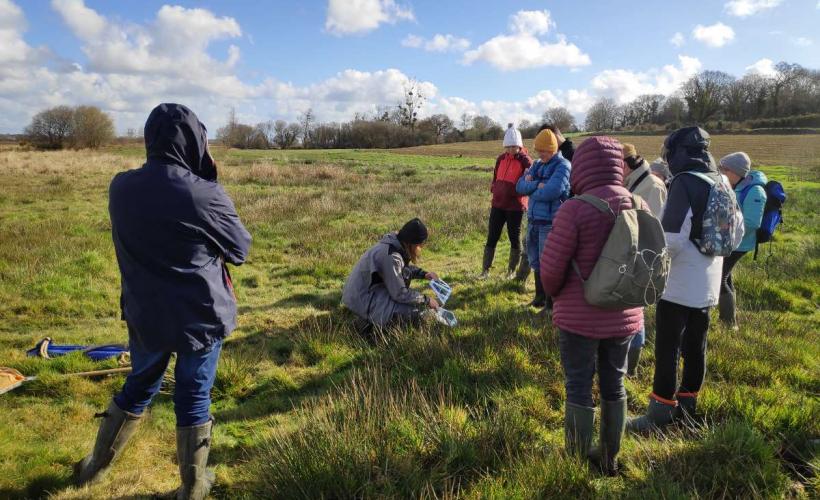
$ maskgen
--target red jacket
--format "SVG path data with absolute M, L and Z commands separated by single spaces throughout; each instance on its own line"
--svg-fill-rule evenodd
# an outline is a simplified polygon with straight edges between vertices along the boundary
M 532 164 L 531 160 L 526 149 L 522 148 L 518 154 L 512 155 L 505 152 L 497 158 L 494 170 L 491 188 L 492 196 L 492 207 L 512 211 L 525 211 L 527 207 L 527 197 L 520 195 L 516 192 L 516 182 Z
M 613 216 L 603 213 L 587 203 L 571 199 L 562 204 L 555 218 L 540 258 L 540 276 L 545 292 L 554 297 L 553 324 L 563 330 L 594 339 L 622 337 L 637 333 L 643 326 L 643 315 L 642 308 L 619 310 L 604 309 L 588 304 L 584 298 L 581 280 L 572 268 L 571 261 L 575 259 L 584 278 L 590 275 L 614 224 Z M 575 153 L 569 182 L 575 194 L 590 194 L 607 201 L 616 215 L 623 208 L 632 208 L 632 202 L 628 190 L 623 187 L 623 165 L 622 146 L 617 140 L 607 137 L 592 137 L 583 142 Z

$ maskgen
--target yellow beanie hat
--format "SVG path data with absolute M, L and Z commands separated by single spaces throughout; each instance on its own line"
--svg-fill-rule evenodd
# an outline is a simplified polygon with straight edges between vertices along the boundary
M 627 143 L 623 143 L 623 154 L 624 158 L 633 157 L 637 157 L 638 155 L 635 146 L 632 144 Z
M 558 150 L 558 145 L 557 140 L 553 132 L 548 129 L 544 129 L 537 134 L 534 141 L 534 147 L 537 152 L 546 152 L 551 156 L 555 154 Z

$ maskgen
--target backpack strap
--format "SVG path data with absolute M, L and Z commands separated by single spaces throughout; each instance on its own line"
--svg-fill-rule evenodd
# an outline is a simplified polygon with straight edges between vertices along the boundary
M 629 189 L 631 193 L 635 191 L 640 183 L 650 175 L 650 171 L 648 170 L 645 172 L 640 176 L 638 178 L 632 185 Z
M 716 181 L 704 173 L 691 171 L 684 171 L 675 176 L 676 179 L 679 175 L 687 174 L 692 175 L 699 178 L 704 181 L 708 183 L 710 186 L 714 186 L 716 183 Z
M 612 215 L 613 217 L 617 217 L 607 202 L 593 195 L 586 194 L 582 194 L 574 197 L 574 199 L 584 202 L 591 205 L 600 211 L 606 214 Z

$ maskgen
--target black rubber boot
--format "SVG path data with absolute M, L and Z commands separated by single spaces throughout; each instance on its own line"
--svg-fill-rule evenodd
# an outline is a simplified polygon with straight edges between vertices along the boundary
M 212 470 L 207 469 L 207 463 L 211 442 L 211 434 L 213 423 L 212 419 L 203 424 L 186 427 L 177 427 L 177 457 L 182 485 L 177 491 L 176 496 L 178 500 L 200 500 L 206 498 L 215 480 L 215 476 Z
M 565 435 L 565 446 L 567 453 L 574 454 L 583 457 L 588 456 L 593 437 L 594 423 L 594 408 L 583 406 L 568 402 L 566 402 L 565 407 L 564 433 Z
M 516 279 L 516 267 L 521 257 L 521 249 L 511 249 L 508 264 L 508 272 L 506 278 L 509 279 Z
M 74 476 L 78 485 L 93 483 L 103 478 L 108 471 L 113 461 L 117 458 L 124 447 L 137 428 L 142 416 L 126 412 L 120 409 L 112 399 L 106 411 L 99 415 L 103 419 L 100 425 L 92 453 L 75 464 L 74 469 Z
M 630 347 L 627 359 L 628 363 L 627 368 L 627 376 L 632 377 L 636 376 L 637 369 L 642 349 L 641 345 L 636 347 Z
M 479 279 L 484 280 L 489 277 L 489 272 L 493 262 L 494 258 L 495 251 L 495 247 L 484 246 L 484 250 L 482 264 L 482 271 L 480 275 L 479 274 Z
M 531 307 L 539 308 L 540 309 L 544 308 L 547 304 L 546 298 L 541 281 L 539 276 L 535 275 L 535 295 L 532 301 L 528 305 Z
M 654 397 L 650 397 L 646 415 L 631 419 L 627 423 L 627 430 L 634 433 L 643 434 L 660 430 L 672 422 L 674 414 L 677 404 L 670 404 L 659 401 Z
M 736 318 L 736 298 L 734 293 L 727 292 L 725 293 L 721 293 L 719 297 L 719 319 L 724 325 L 733 330 L 737 330 L 738 328 Z

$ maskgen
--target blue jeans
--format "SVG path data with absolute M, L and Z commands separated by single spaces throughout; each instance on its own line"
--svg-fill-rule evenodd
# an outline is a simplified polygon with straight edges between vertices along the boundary
M 638 348 L 642 348 L 645 344 L 645 337 L 646 335 L 645 328 L 643 328 L 635 334 L 631 342 L 630 349 Z
M 593 380 L 597 367 L 600 396 L 603 401 L 616 401 L 626 397 L 623 381 L 627 368 L 627 355 L 632 336 L 602 339 L 593 339 L 559 329 L 559 348 L 562 367 L 564 372 L 567 402 L 593 408 L 592 390 Z
M 210 347 L 195 352 L 177 353 L 175 372 L 174 408 L 178 427 L 185 427 L 203 424 L 210 419 L 210 392 L 215 380 L 217 365 L 223 341 L 219 340 Z M 149 352 L 130 347 L 132 369 L 121 391 L 113 399 L 121 410 L 139 415 L 142 414 L 160 388 L 163 377 L 171 357 L 172 352 Z
M 526 249 L 530 267 L 534 270 L 537 277 L 540 267 L 540 257 L 544 247 L 547 236 L 552 228 L 551 223 L 545 224 L 539 224 L 538 222 L 528 221 L 527 240 Z

